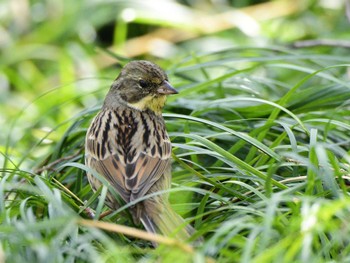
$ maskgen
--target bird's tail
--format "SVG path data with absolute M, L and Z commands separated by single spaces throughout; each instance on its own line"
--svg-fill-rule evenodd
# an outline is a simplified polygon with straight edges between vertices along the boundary
M 165 203 L 168 203 L 163 205 L 161 210 L 156 211 L 153 209 L 148 209 L 142 213 L 141 217 L 141 221 L 144 226 L 148 232 L 161 234 L 165 236 L 172 237 L 178 239 L 182 241 L 186 241 L 194 235 L 195 229 L 187 223 L 186 223 L 184 219 L 173 210 L 168 202 Z

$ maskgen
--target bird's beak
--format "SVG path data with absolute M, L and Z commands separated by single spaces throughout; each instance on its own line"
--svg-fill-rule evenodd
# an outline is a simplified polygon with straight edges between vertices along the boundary
M 164 80 L 162 84 L 161 84 L 157 90 L 158 94 L 167 95 L 176 94 L 179 92 L 174 88 L 172 87 L 168 81 Z

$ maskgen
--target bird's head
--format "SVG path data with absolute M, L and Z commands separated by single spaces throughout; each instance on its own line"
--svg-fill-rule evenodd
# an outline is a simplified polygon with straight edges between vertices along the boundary
M 124 66 L 119 75 L 113 83 L 105 101 L 105 106 L 113 106 L 120 102 L 125 103 L 129 106 L 141 111 L 149 109 L 160 115 L 161 111 L 165 103 L 167 95 L 179 93 L 169 84 L 167 74 L 157 65 L 148 61 L 141 61 L 134 61 L 130 62 Z

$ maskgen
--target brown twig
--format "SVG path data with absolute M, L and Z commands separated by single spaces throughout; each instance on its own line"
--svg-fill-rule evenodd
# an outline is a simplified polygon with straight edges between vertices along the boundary
M 114 212 L 111 210 L 107 210 L 109 211 L 106 211 L 100 214 L 99 218 L 100 220 L 109 215 Z
M 44 171 L 50 170 L 52 171 L 56 171 L 53 167 L 58 164 L 64 161 L 70 160 L 76 157 L 81 153 L 83 149 L 81 148 L 79 151 L 71 155 L 60 158 L 50 163 L 49 164 L 42 167 L 38 168 L 34 170 L 34 173 L 38 174 Z

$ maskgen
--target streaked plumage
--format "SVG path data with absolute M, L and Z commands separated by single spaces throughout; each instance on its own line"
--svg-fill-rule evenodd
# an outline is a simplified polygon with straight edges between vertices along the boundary
M 127 64 L 113 83 L 102 108 L 91 124 L 86 136 L 86 164 L 108 180 L 126 203 L 130 202 L 151 193 L 170 188 L 171 180 L 171 143 L 167 134 L 161 111 L 166 100 L 166 96 L 177 92 L 168 82 L 167 75 L 156 65 L 147 61 L 134 61 Z M 135 223 L 142 222 L 148 232 L 170 235 L 180 225 L 185 221 L 171 209 L 167 193 L 143 200 L 130 209 Z M 176 237 L 185 240 L 195 231 L 190 225 L 176 233 Z M 92 175 L 88 174 L 89 181 L 95 191 L 101 186 L 100 181 Z M 108 194 L 106 204 L 115 210 L 119 205 L 112 195 Z

